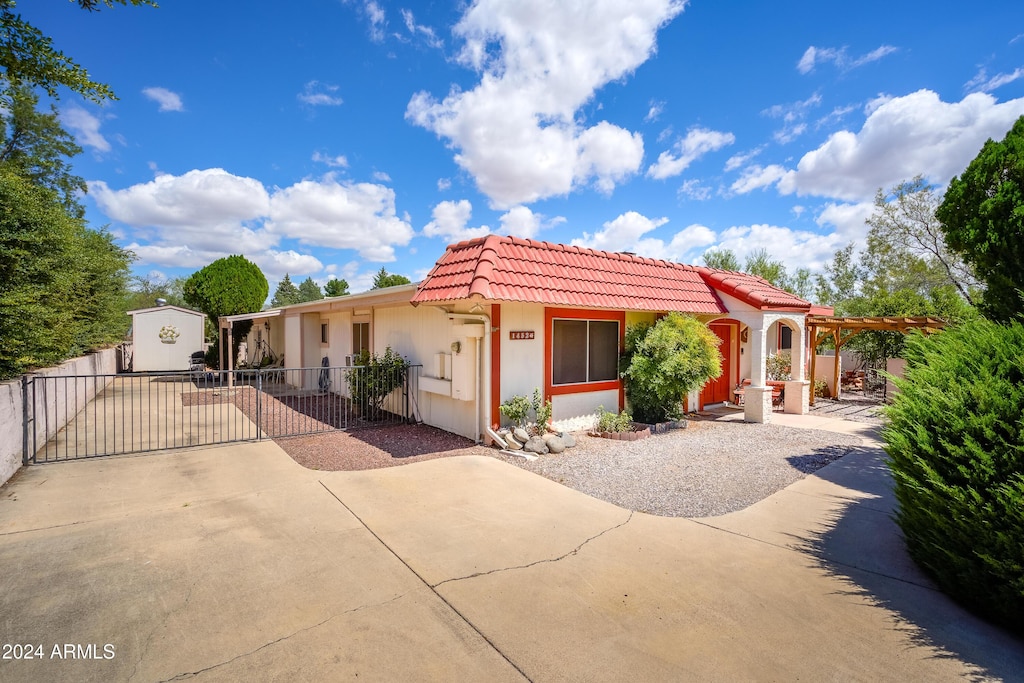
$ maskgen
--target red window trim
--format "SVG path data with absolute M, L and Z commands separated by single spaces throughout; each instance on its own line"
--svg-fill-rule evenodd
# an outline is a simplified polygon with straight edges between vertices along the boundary
M 619 322 L 619 354 L 624 353 L 625 327 L 625 311 L 588 310 L 557 308 L 545 308 L 544 361 L 544 369 L 545 399 L 553 396 L 615 390 L 619 392 L 620 409 L 624 399 L 624 389 L 621 379 L 597 382 L 557 385 L 552 385 L 552 370 L 553 319 L 568 319 L 610 321 Z

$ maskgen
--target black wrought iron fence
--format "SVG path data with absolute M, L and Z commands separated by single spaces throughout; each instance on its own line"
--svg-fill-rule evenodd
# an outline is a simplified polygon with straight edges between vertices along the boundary
M 389 425 L 414 420 L 419 365 L 407 365 L 384 375 L 361 366 L 302 368 L 267 368 L 221 372 L 207 371 L 75 376 L 25 376 L 22 382 L 24 412 L 23 463 L 28 464 L 256 440 Z

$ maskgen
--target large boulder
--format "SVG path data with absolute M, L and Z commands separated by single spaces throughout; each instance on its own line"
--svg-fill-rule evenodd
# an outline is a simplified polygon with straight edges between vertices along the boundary
M 523 448 L 527 452 L 539 454 L 545 454 L 549 452 L 549 449 L 543 438 L 535 436 L 529 438 Z
M 556 435 L 549 435 L 544 438 L 544 441 L 550 452 L 556 454 L 562 452 L 567 448 L 562 438 Z

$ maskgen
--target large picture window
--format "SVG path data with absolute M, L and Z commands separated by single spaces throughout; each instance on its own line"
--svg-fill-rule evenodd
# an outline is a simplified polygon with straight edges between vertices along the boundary
M 617 380 L 619 337 L 619 321 L 602 320 L 561 319 L 552 319 L 552 385 L 577 384 Z

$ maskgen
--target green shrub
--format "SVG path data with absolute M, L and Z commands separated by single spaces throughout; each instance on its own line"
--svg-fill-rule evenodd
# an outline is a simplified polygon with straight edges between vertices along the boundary
M 348 386 L 350 399 L 364 419 L 377 420 L 385 417 L 384 402 L 391 393 L 403 385 L 408 367 L 406 360 L 396 353 L 389 346 L 382 355 L 372 354 L 364 350 L 354 361 L 355 367 L 345 372 Z
M 617 414 L 612 412 L 606 411 L 603 406 L 598 406 L 598 418 L 595 425 L 595 432 L 627 432 L 633 430 L 633 420 L 630 414 L 625 410 Z
M 553 410 L 551 400 L 542 401 L 542 396 L 539 389 L 535 389 L 531 406 L 534 411 L 536 418 L 536 423 L 542 434 L 548 426 L 551 419 Z
M 905 379 L 895 381 L 900 390 L 886 412 L 890 421 L 883 432 L 899 505 L 897 517 L 913 559 L 948 593 L 969 608 L 1017 631 L 1024 631 L 1024 405 L 1024 326 L 1017 322 L 1004 327 L 978 319 L 926 339 L 918 335 L 908 339 L 905 354 L 908 363 Z
M 528 424 L 527 418 L 532 409 L 536 419 L 537 431 L 543 434 L 549 424 L 552 416 L 552 404 L 550 400 L 543 401 L 540 389 L 534 389 L 532 401 L 525 396 L 517 395 L 499 405 L 499 412 L 516 426 L 526 428 Z
M 720 340 L 707 326 L 694 318 L 677 313 L 670 313 L 653 325 L 642 323 L 627 328 L 624 354 L 621 366 L 631 407 L 637 420 L 644 423 L 655 423 L 678 419 L 682 416 L 684 399 L 689 392 L 703 386 L 708 380 L 721 375 L 721 358 L 718 348 Z
M 790 352 L 780 352 L 773 354 L 769 354 L 766 363 L 766 368 L 767 380 L 774 381 L 786 381 L 791 380 L 791 369 L 792 361 Z
M 531 408 L 531 402 L 526 396 L 517 395 L 499 405 L 499 410 L 503 416 L 510 420 L 514 425 L 525 428 L 528 414 Z

